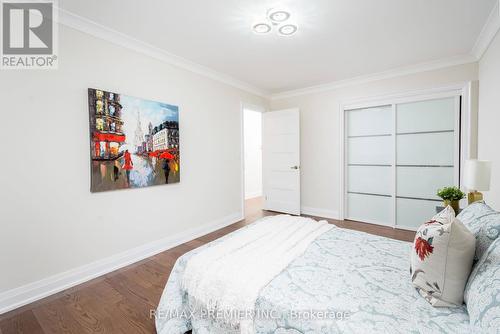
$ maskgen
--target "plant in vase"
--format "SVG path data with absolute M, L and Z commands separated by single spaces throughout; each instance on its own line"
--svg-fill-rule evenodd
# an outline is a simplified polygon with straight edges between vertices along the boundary
M 465 197 L 465 193 L 461 191 L 458 187 L 444 187 L 446 188 L 439 189 L 436 195 L 443 199 L 443 203 L 446 208 L 449 204 L 453 209 L 457 215 L 459 211 L 459 201 Z

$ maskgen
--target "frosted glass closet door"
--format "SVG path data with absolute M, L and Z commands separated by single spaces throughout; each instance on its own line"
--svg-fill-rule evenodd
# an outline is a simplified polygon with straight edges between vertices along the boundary
M 440 205 L 441 200 L 436 196 L 437 189 L 447 186 L 455 185 L 455 165 L 457 146 L 456 122 L 458 115 L 457 97 L 396 105 L 396 141 L 397 145 L 396 154 L 397 165 L 396 170 L 397 187 L 396 194 L 396 224 L 400 227 L 415 229 L 434 215 L 436 206 Z
M 394 158 L 393 141 L 392 132 L 393 134 L 392 107 L 384 107 L 352 110 L 346 111 L 346 150 L 347 154 L 346 181 L 347 195 L 346 218 L 354 220 L 386 225 L 391 225 L 392 200 L 393 201 L 391 188 L 393 184 L 391 172 Z

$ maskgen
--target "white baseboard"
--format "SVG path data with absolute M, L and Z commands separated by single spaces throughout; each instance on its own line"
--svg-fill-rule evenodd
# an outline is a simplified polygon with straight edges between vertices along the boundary
M 303 206 L 301 207 L 301 212 L 304 214 L 319 217 L 331 219 L 339 219 L 339 213 L 336 211 L 318 208 Z
M 263 195 L 261 190 L 256 192 L 252 192 L 248 193 L 245 194 L 245 200 L 248 199 L 256 198 L 257 197 L 261 197 Z
M 177 234 L 173 236 L 152 242 L 86 265 L 64 272 L 57 274 L 29 284 L 0 293 L 0 314 L 2 314 L 56 293 L 93 279 L 113 271 L 144 259 L 204 235 L 237 222 L 245 217 L 239 212 Z

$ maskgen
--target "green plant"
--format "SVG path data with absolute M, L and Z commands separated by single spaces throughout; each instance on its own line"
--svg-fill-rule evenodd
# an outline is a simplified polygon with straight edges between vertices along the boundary
M 455 187 L 445 187 L 443 188 L 438 190 L 437 195 L 438 196 L 444 200 L 454 201 L 455 200 L 460 200 L 465 197 L 465 193 L 460 190 L 459 188 Z

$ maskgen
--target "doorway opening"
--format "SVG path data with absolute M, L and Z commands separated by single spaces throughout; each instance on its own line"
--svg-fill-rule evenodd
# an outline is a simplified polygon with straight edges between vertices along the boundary
M 245 213 L 247 216 L 252 214 L 252 212 L 262 210 L 263 206 L 263 193 L 262 170 L 262 112 L 257 108 L 243 106 L 243 126 L 244 174 L 244 187 Z

